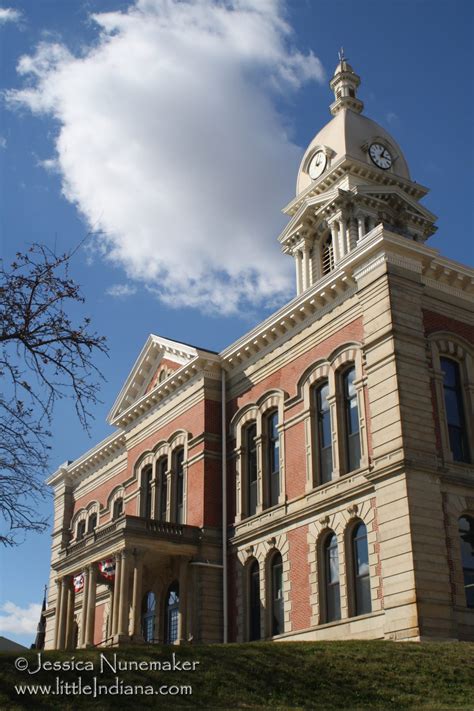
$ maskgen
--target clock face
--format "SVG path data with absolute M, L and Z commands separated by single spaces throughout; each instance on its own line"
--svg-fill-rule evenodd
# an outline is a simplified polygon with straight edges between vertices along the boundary
M 371 159 L 376 166 L 382 169 L 386 170 L 390 168 L 392 164 L 393 160 L 391 155 L 387 148 L 383 145 L 379 143 L 372 143 L 369 148 L 369 154 Z
M 325 170 L 327 161 L 327 157 L 323 150 L 318 150 L 315 154 L 311 160 L 308 172 L 311 179 L 314 180 L 320 176 Z

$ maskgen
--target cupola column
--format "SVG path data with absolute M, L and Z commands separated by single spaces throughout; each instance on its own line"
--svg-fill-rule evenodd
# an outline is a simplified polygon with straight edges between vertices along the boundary
M 342 217 L 339 221 L 339 252 L 341 260 L 346 254 L 347 252 L 347 233 L 345 220 Z
M 357 219 L 358 235 L 358 239 L 359 241 L 363 239 L 364 235 L 365 224 L 365 220 L 364 217 L 359 215 Z
M 296 250 L 295 255 L 296 279 L 297 295 L 301 294 L 303 289 L 302 284 L 302 255 L 300 250 Z
M 334 260 L 337 265 L 341 257 L 339 243 L 339 229 L 337 220 L 335 220 L 329 223 L 331 234 L 333 251 L 334 255 Z
M 309 288 L 310 284 L 310 245 L 306 242 L 305 242 L 302 249 L 302 270 L 303 274 L 302 285 L 302 289 L 303 291 Z

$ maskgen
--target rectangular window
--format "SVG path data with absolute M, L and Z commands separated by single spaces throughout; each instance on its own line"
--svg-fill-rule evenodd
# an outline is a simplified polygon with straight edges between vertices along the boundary
M 268 433 L 268 453 L 267 458 L 268 464 L 269 486 L 269 507 L 278 504 L 280 492 L 280 466 L 278 420 L 278 412 L 274 411 L 267 419 Z
M 330 409 L 328 401 L 329 387 L 327 382 L 316 389 L 316 417 L 317 421 L 316 426 L 317 431 L 316 452 L 318 467 L 319 483 L 326 483 L 330 481 L 332 477 L 332 443 L 331 420 Z
M 345 446 L 346 464 L 347 472 L 360 468 L 360 459 L 361 455 L 360 444 L 359 421 L 359 416 L 356 390 L 354 385 L 355 377 L 355 368 L 352 368 L 344 374 L 343 379 L 345 426 Z
M 176 488 L 176 523 L 183 523 L 184 519 L 184 510 L 183 506 L 184 502 L 184 469 L 183 465 L 184 459 L 184 449 L 179 449 L 175 454 L 175 466 Z
M 247 478 L 248 508 L 247 514 L 251 516 L 256 513 L 257 505 L 257 460 L 256 437 L 256 424 L 250 424 L 246 430 L 246 474 Z
M 443 371 L 443 388 L 450 447 L 454 461 L 464 462 L 469 463 L 469 455 L 467 437 L 464 415 L 464 410 L 459 367 L 458 363 L 448 358 L 441 358 L 441 367 Z

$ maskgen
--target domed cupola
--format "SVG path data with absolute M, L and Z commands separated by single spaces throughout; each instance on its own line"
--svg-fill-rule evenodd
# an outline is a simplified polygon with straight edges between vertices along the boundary
M 297 292 L 301 293 L 337 267 L 352 252 L 356 249 L 373 229 L 381 223 L 388 229 L 415 241 L 425 241 L 435 230 L 435 216 L 418 203 L 429 190 L 411 180 L 408 165 L 400 147 L 391 135 L 381 126 L 362 114 L 364 104 L 356 95 L 361 80 L 340 50 L 337 68 L 329 84 L 336 98 L 330 107 L 333 118 L 316 135 L 307 148 L 298 171 L 296 197 L 283 211 L 292 219 L 279 238 L 283 251 L 294 257 L 296 262 Z

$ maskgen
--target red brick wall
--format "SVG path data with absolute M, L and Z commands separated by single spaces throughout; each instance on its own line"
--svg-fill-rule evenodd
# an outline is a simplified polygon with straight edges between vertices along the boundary
M 91 492 L 84 496 L 80 497 L 75 501 L 74 508 L 74 514 L 80 509 L 87 506 L 90 503 L 97 500 L 99 503 L 101 508 L 106 506 L 108 497 L 114 488 L 122 484 L 127 479 L 127 470 L 124 470 L 114 476 L 105 483 L 97 487 Z M 102 521 L 98 523 L 104 523 Z
M 147 393 L 154 388 L 158 381 L 159 376 L 160 372 L 164 369 L 173 371 L 179 369 L 182 365 L 174 361 L 167 359 L 163 358 L 150 381 L 149 385 L 147 387 L 145 392 Z
M 285 469 L 286 493 L 289 500 L 304 494 L 306 482 L 306 450 L 305 441 L 304 422 L 298 422 L 285 431 Z
M 292 631 L 304 629 L 310 626 L 311 622 L 310 591 L 310 571 L 308 561 L 308 544 L 307 540 L 308 526 L 303 526 L 288 532 L 290 571 L 290 593 L 291 611 L 290 615 Z
M 461 321 L 424 309 L 423 312 L 423 317 L 426 336 L 437 331 L 447 331 L 462 337 L 471 343 L 474 343 L 474 327 Z

